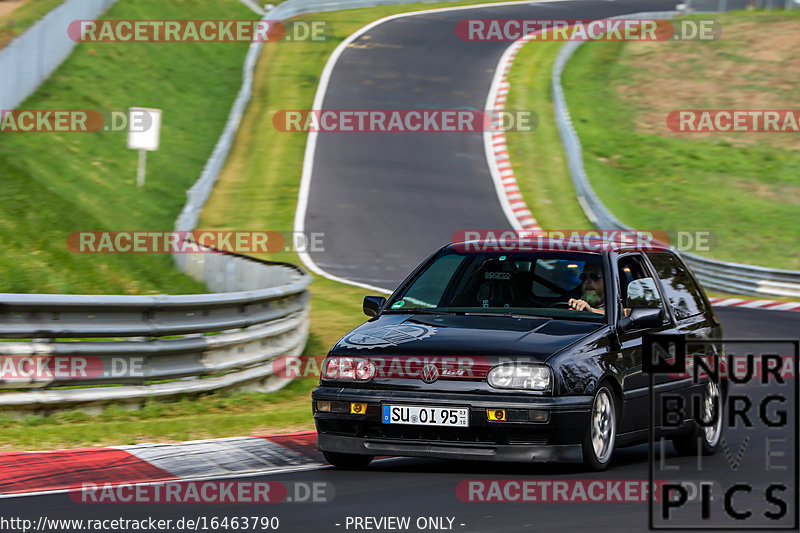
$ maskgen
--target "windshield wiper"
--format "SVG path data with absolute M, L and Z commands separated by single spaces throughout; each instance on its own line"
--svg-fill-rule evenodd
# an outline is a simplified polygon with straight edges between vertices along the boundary
M 549 319 L 552 317 L 545 317 L 537 315 L 518 313 L 506 312 L 508 313 L 490 312 L 463 312 L 464 315 L 469 316 L 485 316 L 500 317 L 523 318 L 540 318 Z
M 386 313 L 399 313 L 422 314 L 436 314 L 455 315 L 459 313 L 451 311 L 438 310 L 433 308 L 407 308 L 403 309 L 399 308 L 397 309 L 388 309 L 383 312 Z

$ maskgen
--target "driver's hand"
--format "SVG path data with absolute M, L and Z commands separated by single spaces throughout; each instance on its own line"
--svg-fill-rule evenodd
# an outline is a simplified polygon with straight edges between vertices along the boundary
M 593 310 L 592 308 L 585 300 L 581 299 L 571 298 L 568 302 L 570 309 L 581 311 L 587 311 L 592 312 Z

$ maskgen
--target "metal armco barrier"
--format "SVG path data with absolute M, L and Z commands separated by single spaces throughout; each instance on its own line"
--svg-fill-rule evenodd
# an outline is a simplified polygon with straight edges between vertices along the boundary
M 69 55 L 77 43 L 70 38 L 67 31 L 69 24 L 76 20 L 95 19 L 117 1 L 115 0 L 66 0 L 32 25 L 0 51 L 0 109 L 14 109 L 28 97 Z
M 187 272 L 222 293 L 172 296 L 54 295 L 0 294 L 0 339 L 31 339 L 0 343 L 0 410 L 45 411 L 58 408 L 125 402 L 140 403 L 146 398 L 192 394 L 232 388 L 273 392 L 290 381 L 273 373 L 272 362 L 279 358 L 298 358 L 303 351 L 308 333 L 308 307 L 310 275 L 290 264 L 262 262 L 228 253 L 184 254 L 181 260 Z M 70 371 L 70 361 L 79 361 L 78 371 Z M 54 367 L 57 360 L 64 366 L 59 374 Z M 87 385 L 107 387 L 76 388 Z M 47 369 L 40 365 L 49 360 Z
M 582 43 L 581 41 L 569 41 L 561 48 L 554 64 L 552 76 L 552 91 L 556 121 L 566 155 L 570 175 L 580 204 L 589 219 L 597 229 L 612 230 L 633 230 L 616 218 L 599 199 L 589 182 L 583 162 L 582 148 L 568 110 L 561 84 L 561 76 L 568 61 Z M 760 296 L 779 297 L 800 297 L 800 271 L 791 271 L 734 263 L 711 259 L 685 252 L 680 252 L 695 273 L 698 279 L 705 287 L 720 291 Z M 675 17 L 677 12 L 647 12 L 613 18 L 633 18 L 666 19 Z

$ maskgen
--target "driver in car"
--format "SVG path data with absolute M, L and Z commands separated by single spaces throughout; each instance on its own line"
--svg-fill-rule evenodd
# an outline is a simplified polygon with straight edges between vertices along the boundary
M 579 311 L 587 311 L 599 314 L 605 314 L 605 293 L 604 280 L 602 270 L 602 266 L 599 264 L 586 263 L 583 271 L 580 276 L 582 292 L 582 298 L 571 298 L 568 302 L 570 308 Z

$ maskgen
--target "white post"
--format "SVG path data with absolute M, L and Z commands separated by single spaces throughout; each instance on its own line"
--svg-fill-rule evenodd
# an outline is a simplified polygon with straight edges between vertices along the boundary
M 143 187 L 145 183 L 146 163 L 146 150 L 140 148 L 139 153 L 138 167 L 137 178 L 137 183 L 138 187 Z

